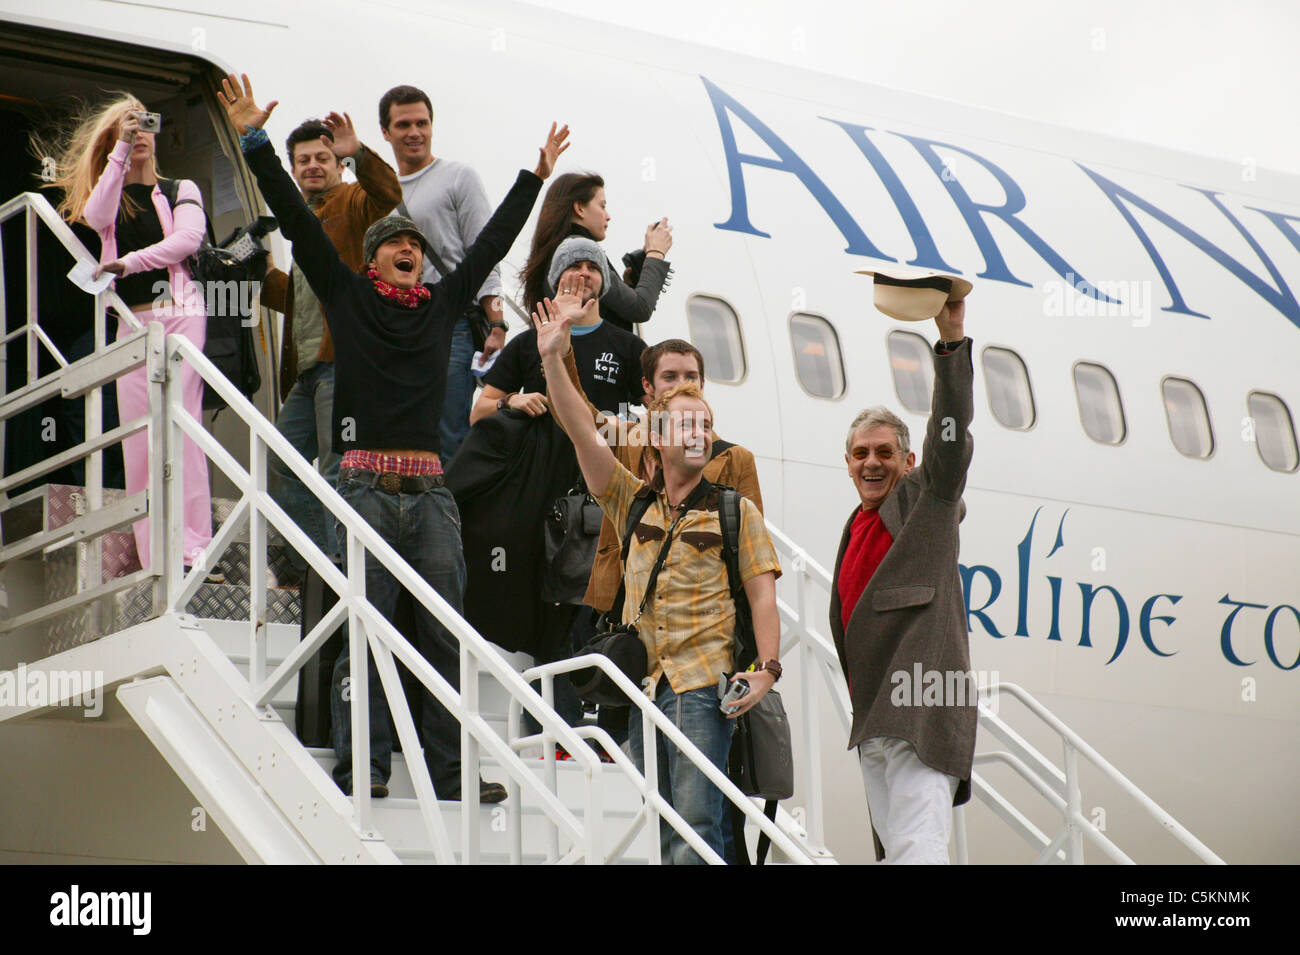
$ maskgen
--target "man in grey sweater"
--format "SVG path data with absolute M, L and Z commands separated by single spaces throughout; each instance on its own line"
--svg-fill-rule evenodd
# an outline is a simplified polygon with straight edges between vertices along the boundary
M 493 212 L 480 178 L 472 168 L 431 154 L 432 106 L 428 96 L 416 87 L 403 85 L 389 90 L 380 99 L 379 114 L 382 133 L 393 149 L 408 217 L 415 221 L 441 261 L 435 264 L 433 255 L 425 259 L 423 282 L 435 283 L 442 278 L 441 269 L 454 270 Z M 451 461 L 469 429 L 474 383 L 470 367 L 475 349 L 467 315 L 458 320 L 453 336 L 440 436 L 443 461 Z M 506 328 L 501 307 L 502 282 L 497 266 L 475 296 L 489 320 L 489 334 L 482 349 L 484 362 L 504 345 Z

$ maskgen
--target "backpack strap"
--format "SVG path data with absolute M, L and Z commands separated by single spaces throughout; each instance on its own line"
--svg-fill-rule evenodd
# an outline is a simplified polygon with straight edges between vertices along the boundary
M 739 567 L 739 535 L 741 520 L 741 495 L 733 488 L 720 485 L 719 517 L 724 562 L 727 569 L 730 590 L 737 613 L 737 648 L 735 664 L 737 671 L 746 669 L 757 657 L 757 648 L 753 631 L 751 611 L 741 578 Z M 745 818 L 740 808 L 732 803 L 731 807 L 735 848 L 738 864 L 751 865 L 744 838 Z M 760 831 L 754 865 L 763 865 L 770 846 L 770 836 Z M 764 813 L 769 820 L 775 821 L 778 800 L 765 800 Z
M 625 564 L 630 551 L 630 544 L 636 528 L 647 511 L 654 498 L 654 492 L 647 488 L 635 497 L 630 507 L 625 527 L 620 559 Z
M 215 239 L 211 221 L 201 203 L 193 199 L 178 199 L 179 180 L 159 178 L 157 185 L 173 210 L 180 204 L 193 204 L 199 206 L 204 213 L 208 244 L 215 246 Z
M 620 570 L 625 571 L 627 558 L 630 550 L 630 545 L 636 529 L 654 499 L 654 491 L 647 487 L 634 498 L 628 513 L 620 557 Z M 624 574 L 620 573 L 619 588 L 609 611 L 610 615 L 621 611 L 626 597 Z
M 737 647 L 735 665 L 737 671 L 747 668 L 757 656 L 757 649 L 754 637 L 750 607 L 744 589 L 739 566 L 739 543 L 741 519 L 741 495 L 733 488 L 718 485 L 719 495 L 718 517 L 722 541 L 722 554 L 727 573 L 730 593 L 734 603 L 737 617 Z

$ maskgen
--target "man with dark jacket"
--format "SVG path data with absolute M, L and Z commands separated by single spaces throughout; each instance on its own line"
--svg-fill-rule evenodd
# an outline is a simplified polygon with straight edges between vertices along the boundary
M 275 104 L 257 107 L 246 75 L 241 93 L 236 76 L 226 78 L 220 98 L 240 136 L 245 159 L 323 310 L 337 346 L 333 441 L 344 452 L 339 475 L 339 494 L 459 613 L 463 596 L 465 570 L 455 501 L 443 482 L 439 428 L 453 327 L 488 274 L 507 252 L 526 221 L 542 184 L 564 148 L 569 129 L 552 126 L 533 173 L 521 170 L 512 188 L 453 271 L 436 284 L 420 284 L 427 242 L 414 222 L 403 216 L 389 216 L 373 224 L 363 238 L 364 276 L 347 267 L 277 159 L 262 127 Z M 422 696 L 421 741 L 434 788 L 440 799 L 460 799 L 460 728 L 455 718 L 427 691 Z M 346 640 L 335 668 L 332 707 L 337 764 L 333 775 L 344 792 L 352 791 L 351 708 L 348 687 L 350 645 Z M 382 689 L 375 667 L 369 673 L 370 788 L 373 795 L 387 796 L 392 746 Z M 454 690 L 459 689 L 459 656 L 455 640 L 421 603 L 416 608 L 417 647 Z M 371 555 L 365 560 L 366 597 L 391 621 L 400 587 L 395 577 Z M 501 784 L 480 782 L 480 801 L 496 802 L 506 797 Z
M 947 864 L 952 806 L 968 801 L 977 717 L 976 696 L 970 675 L 967 617 L 958 568 L 958 525 L 965 511 L 961 499 L 972 454 L 973 375 L 970 340 L 964 336 L 964 301 L 947 304 L 935 319 L 940 337 L 934 352 L 934 391 L 920 468 L 916 468 L 906 425 L 884 407 L 865 410 L 853 421 L 846 443 L 846 463 L 860 500 L 845 526 L 836 562 L 831 597 L 830 626 L 849 688 L 854 713 L 848 746 L 858 748 L 878 857 L 893 863 Z M 896 691 L 921 672 L 929 685 L 937 672 L 945 691 L 935 695 Z
M 291 132 L 285 143 L 293 177 L 343 261 L 355 271 L 362 263 L 362 238 L 369 225 L 395 208 L 403 195 L 395 172 L 377 155 L 360 143 L 349 116 L 331 112 L 324 120 L 307 120 Z M 267 272 L 261 291 L 262 304 L 285 315 L 281 358 L 280 393 L 283 403 L 276 421 L 278 430 L 309 461 L 317 459 L 319 471 L 332 486 L 337 483 L 340 455 L 330 440 L 335 377 L 333 342 L 318 301 L 300 268 L 292 267 L 288 274 L 276 268 Z M 322 506 L 278 456 L 270 456 L 268 482 L 272 497 L 322 550 L 335 560 L 339 557 L 332 519 L 327 520 Z M 299 580 L 307 567 L 304 559 L 291 549 L 288 560 Z M 342 183 L 343 161 L 352 163 L 357 182 Z

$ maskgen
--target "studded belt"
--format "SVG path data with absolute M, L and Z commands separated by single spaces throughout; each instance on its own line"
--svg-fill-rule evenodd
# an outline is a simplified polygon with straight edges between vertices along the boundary
M 405 476 L 392 472 L 378 472 L 355 468 L 342 468 L 339 473 L 339 481 L 351 480 L 376 488 L 389 494 L 420 494 L 434 488 L 446 486 L 444 475 L 429 475 Z

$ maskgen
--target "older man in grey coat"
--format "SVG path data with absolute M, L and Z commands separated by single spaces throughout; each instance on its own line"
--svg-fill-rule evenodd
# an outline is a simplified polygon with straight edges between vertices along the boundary
M 972 454 L 973 374 L 970 340 L 964 336 L 964 301 L 947 304 L 935 319 L 941 337 L 934 351 L 935 382 L 921 465 L 916 467 L 906 425 L 885 408 L 868 409 L 858 416 L 850 430 L 844 459 L 861 501 L 845 526 L 836 562 L 829 623 L 849 687 L 854 713 L 848 746 L 859 750 L 878 858 L 894 863 L 947 863 L 952 807 L 968 801 L 977 717 L 976 698 L 970 671 L 967 619 L 957 562 L 963 491 Z

